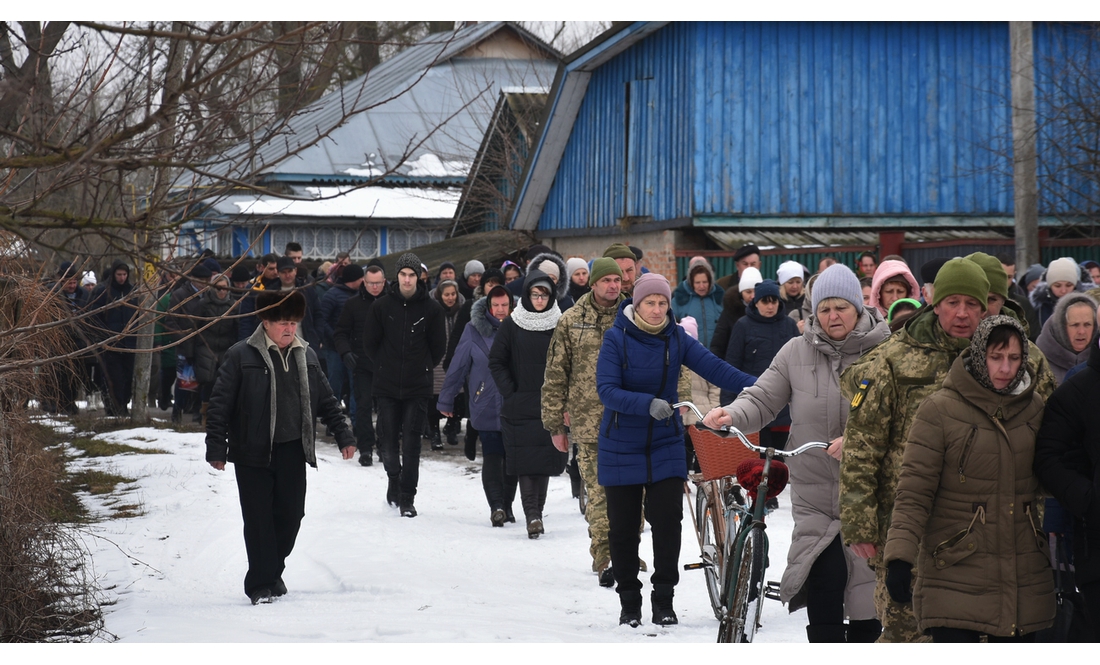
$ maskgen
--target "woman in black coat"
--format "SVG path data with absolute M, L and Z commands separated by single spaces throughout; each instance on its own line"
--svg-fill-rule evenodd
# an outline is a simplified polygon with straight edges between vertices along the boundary
M 518 476 L 521 499 L 526 518 L 529 538 L 535 539 L 544 532 L 542 516 L 550 476 L 562 473 L 568 456 L 554 448 L 549 432 L 543 427 L 541 415 L 541 390 L 544 380 L 547 350 L 561 312 L 554 299 L 555 285 L 546 274 L 532 269 L 525 278 L 522 298 L 511 317 L 502 322 L 490 352 L 489 367 L 503 400 L 501 423 L 506 454 L 508 474 Z
M 197 314 L 200 318 L 193 323 L 203 330 L 187 341 L 193 350 L 196 378 L 200 385 L 202 419 L 205 425 L 205 416 L 215 380 L 225 352 L 236 343 L 239 331 L 238 318 L 224 318 L 236 300 L 231 294 L 229 279 L 224 275 L 219 275 L 201 297 L 197 309 Z

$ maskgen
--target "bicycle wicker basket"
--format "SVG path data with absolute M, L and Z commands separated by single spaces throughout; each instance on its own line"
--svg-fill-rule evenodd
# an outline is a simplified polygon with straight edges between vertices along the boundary
M 743 461 L 759 458 L 759 454 L 745 447 L 737 437 L 724 438 L 710 431 L 691 424 L 688 430 L 704 480 L 709 481 L 736 475 L 737 466 Z M 755 445 L 759 445 L 759 435 L 754 433 L 745 437 Z

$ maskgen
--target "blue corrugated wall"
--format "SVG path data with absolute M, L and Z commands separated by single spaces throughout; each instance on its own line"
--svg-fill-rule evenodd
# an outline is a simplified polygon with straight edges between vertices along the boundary
M 797 215 L 1012 215 L 1009 41 L 1007 23 L 672 23 L 599 67 L 593 75 L 538 225 L 543 231 L 614 227 L 622 217 L 658 220 L 714 215 L 778 216 Z M 1036 24 L 1037 61 L 1050 51 L 1051 37 L 1066 32 L 1066 26 Z M 1059 209 L 1047 198 L 1041 213 Z

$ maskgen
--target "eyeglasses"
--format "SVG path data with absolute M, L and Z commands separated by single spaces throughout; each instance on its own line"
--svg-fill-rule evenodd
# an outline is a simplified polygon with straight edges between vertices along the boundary
M 550 296 L 548 294 L 536 293 L 530 293 L 530 300 L 548 300 Z

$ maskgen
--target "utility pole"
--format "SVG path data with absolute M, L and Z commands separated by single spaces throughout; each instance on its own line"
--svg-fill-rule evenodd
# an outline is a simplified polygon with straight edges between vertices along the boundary
M 1038 232 L 1037 187 L 1034 57 L 1032 23 L 1028 21 L 1009 21 L 1013 150 L 1014 222 L 1017 270 L 1024 271 L 1028 265 L 1040 262 L 1040 252 Z

